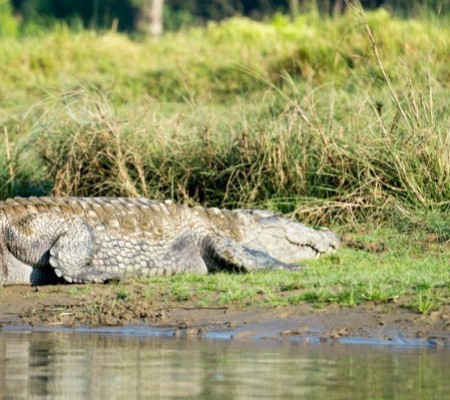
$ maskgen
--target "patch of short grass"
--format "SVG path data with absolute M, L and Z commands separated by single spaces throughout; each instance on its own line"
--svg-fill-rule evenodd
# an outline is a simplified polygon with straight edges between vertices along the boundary
M 417 294 L 413 296 L 409 302 L 405 304 L 405 307 L 413 311 L 421 314 L 426 315 L 430 314 L 431 312 L 439 310 L 441 305 L 449 302 L 448 291 L 446 297 L 441 290 L 420 290 Z
M 69 294 L 73 296 L 82 295 L 90 295 L 88 294 L 92 293 L 92 287 L 89 285 L 84 285 L 86 286 L 71 287 L 68 292 Z

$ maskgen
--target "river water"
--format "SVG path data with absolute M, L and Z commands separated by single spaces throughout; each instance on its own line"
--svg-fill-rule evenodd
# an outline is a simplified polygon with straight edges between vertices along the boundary
M 281 399 L 450 399 L 450 348 L 319 343 L 303 343 L 287 340 L 235 340 L 211 338 L 177 338 L 145 333 L 145 331 L 52 331 L 4 330 L 0 335 L 0 399 L 216 399 L 250 399 L 254 398 Z

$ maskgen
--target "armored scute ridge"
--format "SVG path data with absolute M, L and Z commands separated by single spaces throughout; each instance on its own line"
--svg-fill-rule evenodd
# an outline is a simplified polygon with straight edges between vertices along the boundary
M 221 210 L 214 208 L 190 207 L 169 202 L 159 202 L 146 199 L 116 198 L 43 198 L 15 198 L 0 202 L 0 284 L 49 284 L 63 281 L 81 283 L 119 280 L 130 277 L 144 277 L 188 272 L 202 274 L 219 270 L 255 271 L 259 269 L 274 268 L 300 269 L 295 263 L 303 259 L 316 257 L 335 251 L 339 244 L 338 236 L 329 231 L 318 231 L 270 212 L 255 210 Z

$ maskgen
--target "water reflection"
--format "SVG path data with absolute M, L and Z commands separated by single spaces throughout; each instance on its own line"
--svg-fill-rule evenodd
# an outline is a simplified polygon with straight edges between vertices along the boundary
M 367 346 L 318 344 L 311 345 L 288 342 L 265 341 L 241 342 L 213 340 L 188 340 L 165 338 L 66 332 L 1 332 L 0 337 L 0 387 L 4 399 L 60 398 L 69 399 L 91 398 L 114 399 L 164 398 L 187 399 L 247 399 L 251 398 L 314 399 L 363 399 L 373 398 L 406 399 L 410 398 L 421 399 L 446 398 L 450 387 L 448 376 L 450 353 L 449 349 L 409 348 L 405 349 Z

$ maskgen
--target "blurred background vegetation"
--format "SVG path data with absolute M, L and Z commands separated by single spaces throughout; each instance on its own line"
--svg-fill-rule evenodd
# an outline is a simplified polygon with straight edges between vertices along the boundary
M 113 26 L 120 31 L 135 32 L 141 30 L 141 20 L 151 12 L 153 0 L 80 0 L 76 1 L 66 0 L 0 0 L 0 20 L 4 26 L 8 14 L 12 14 L 22 31 L 32 31 L 38 28 L 47 28 L 59 21 L 64 21 L 73 27 L 82 26 L 86 28 L 109 29 Z M 167 0 L 161 1 L 164 5 L 163 19 L 165 29 L 174 30 L 194 25 L 203 25 L 212 20 L 218 21 L 238 15 L 260 20 L 271 17 L 277 13 L 294 15 L 314 10 L 323 15 L 334 15 L 342 13 L 346 8 L 346 0 Z M 450 0 L 362 0 L 361 4 L 365 9 L 370 10 L 382 7 L 399 16 L 412 16 L 426 12 L 447 12 L 450 7 Z M 13 29 L 14 22 L 9 22 L 10 27 L 1 29 Z

